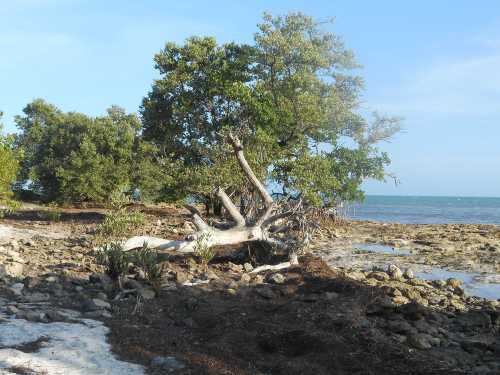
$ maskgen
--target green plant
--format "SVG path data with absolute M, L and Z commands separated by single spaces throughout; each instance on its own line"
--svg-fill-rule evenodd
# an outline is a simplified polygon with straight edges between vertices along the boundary
M 105 245 L 98 250 L 96 254 L 96 262 L 105 268 L 105 272 L 112 278 L 121 282 L 121 277 L 128 272 L 129 267 L 131 258 L 129 253 L 125 252 L 121 244 L 117 243 L 111 243 Z
M 210 241 L 212 236 L 211 233 L 204 233 L 198 237 L 195 242 L 194 249 L 196 255 L 200 257 L 203 265 L 206 269 L 208 267 L 208 263 L 212 260 L 215 255 L 215 252 L 212 246 L 210 246 Z
M 144 243 L 142 248 L 136 251 L 133 255 L 133 260 L 134 264 L 141 269 L 144 273 L 146 280 L 150 282 L 152 286 L 156 289 L 158 289 L 161 281 L 164 269 L 164 264 L 161 262 L 165 259 L 158 252 L 150 248 L 147 243 Z
M 122 237 L 126 235 L 132 227 L 143 225 L 145 222 L 145 217 L 143 213 L 135 211 L 133 212 L 129 212 L 124 208 L 119 209 L 119 210 L 106 213 L 105 217 L 103 222 L 97 226 L 96 233 L 100 238 L 118 237 Z

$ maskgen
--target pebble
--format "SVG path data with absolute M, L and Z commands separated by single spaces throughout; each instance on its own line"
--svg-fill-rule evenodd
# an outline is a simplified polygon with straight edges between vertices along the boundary
M 410 280 L 415 278 L 414 272 L 411 270 L 413 269 L 407 268 L 404 273 L 403 275 L 405 278 Z
M 403 277 L 403 273 L 400 268 L 393 264 L 389 264 L 387 272 L 392 279 L 397 280 L 401 279 Z
M 247 263 L 244 264 L 243 267 L 246 272 L 250 272 L 255 268 L 251 265 L 253 264 L 251 264 L 247 262 Z
M 274 273 L 276 274 L 272 274 L 269 278 L 269 281 L 275 284 L 282 284 L 284 283 L 286 279 L 285 278 L 282 274 L 278 273 Z

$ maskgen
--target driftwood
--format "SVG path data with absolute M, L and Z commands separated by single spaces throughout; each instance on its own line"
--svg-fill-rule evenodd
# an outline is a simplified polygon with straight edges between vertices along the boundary
M 183 253 L 191 253 L 196 251 L 197 244 L 203 241 L 203 246 L 212 246 L 233 245 L 253 241 L 263 241 L 279 247 L 285 247 L 284 243 L 272 235 L 278 232 L 274 223 L 286 217 L 287 213 L 276 213 L 277 206 L 269 193 L 250 167 L 245 157 L 242 144 L 236 136 L 229 134 L 228 140 L 232 147 L 239 164 L 248 181 L 258 193 L 263 203 L 263 207 L 257 217 L 252 219 L 244 217 L 236 206 L 222 188 L 218 187 L 215 192 L 234 223 L 229 229 L 221 230 L 207 224 L 202 218 L 199 212 L 193 207 L 188 207 L 192 215 L 192 221 L 197 231 L 186 240 L 172 240 L 146 236 L 139 236 L 128 239 L 124 245 L 124 251 L 142 247 L 145 242 L 152 248 L 159 250 L 173 250 Z M 296 263 L 296 259 L 276 266 L 263 266 L 269 269 L 281 269 Z M 252 272 L 259 272 L 265 269 L 257 269 Z

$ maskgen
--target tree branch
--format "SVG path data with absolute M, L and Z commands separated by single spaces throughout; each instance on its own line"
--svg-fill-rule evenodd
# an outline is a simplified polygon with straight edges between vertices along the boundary
M 236 222 L 237 226 L 244 226 L 246 225 L 246 221 L 239 211 L 239 210 L 234 204 L 222 188 L 219 187 L 216 193 L 218 197 L 221 201 L 223 205 L 228 212 L 232 219 Z
M 274 201 L 267 191 L 263 184 L 258 179 L 249 165 L 244 155 L 243 151 L 243 147 L 239 139 L 230 132 L 228 137 L 230 142 L 232 146 L 236 157 L 243 172 L 251 183 L 256 189 L 264 202 L 266 209 L 273 205 Z

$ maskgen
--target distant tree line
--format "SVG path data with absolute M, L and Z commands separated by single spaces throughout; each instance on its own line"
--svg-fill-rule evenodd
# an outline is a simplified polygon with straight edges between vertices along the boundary
M 251 45 L 234 43 L 218 44 L 213 37 L 191 37 L 182 45 L 168 43 L 153 59 L 160 75 L 144 98 L 138 116 L 115 106 L 108 108 L 106 116 L 94 117 L 74 112 L 64 112 L 39 98 L 25 106 L 23 115 L 14 118 L 20 132 L 14 136 L 0 138 L 0 199 L 11 199 L 10 184 L 18 180 L 17 186 L 29 186 L 32 191 L 44 201 L 105 203 L 117 191 L 138 192 L 144 201 L 177 201 L 189 198 L 205 204 L 208 209 L 218 213 L 220 208 L 213 189 L 218 185 L 240 202 L 242 210 L 251 209 L 256 193 L 246 184 L 229 147 L 224 140 L 227 132 L 234 132 L 242 141 L 248 161 L 259 178 L 269 184 L 280 198 L 302 200 L 315 207 L 328 207 L 342 202 L 362 199 L 361 183 L 367 178 L 384 179 L 390 159 L 376 147 L 379 142 L 391 138 L 400 128 L 400 120 L 374 114 L 370 123 L 359 113 L 363 81 L 356 73 L 359 68 L 351 51 L 346 48 L 339 37 L 322 29 L 322 24 L 299 12 L 282 16 L 265 15 Z

